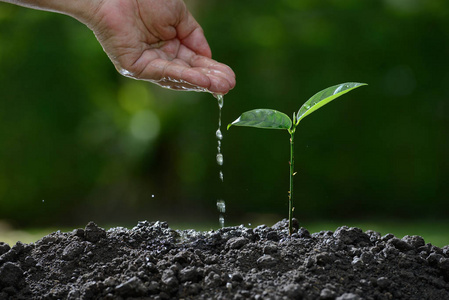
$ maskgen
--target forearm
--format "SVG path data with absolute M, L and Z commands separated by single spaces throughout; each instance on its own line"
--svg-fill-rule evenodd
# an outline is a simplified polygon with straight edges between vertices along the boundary
M 84 23 L 87 23 L 92 16 L 96 9 L 103 0 L 0 0 L 0 2 L 4 2 L 40 10 L 43 10 L 56 12 L 71 16 L 75 18 Z

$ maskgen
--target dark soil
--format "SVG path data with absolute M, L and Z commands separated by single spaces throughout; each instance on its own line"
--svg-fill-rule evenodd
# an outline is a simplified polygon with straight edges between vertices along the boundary
M 357 228 L 340 227 L 334 232 L 327 231 L 311 234 L 303 227 L 289 237 L 286 221 L 279 222 L 272 227 L 262 226 L 252 229 L 241 226 L 206 232 L 172 230 L 165 222 L 146 222 L 140 222 L 133 229 L 115 228 L 106 231 L 93 223 L 69 233 L 54 232 L 33 244 L 18 243 L 11 248 L 6 244 L 0 242 L 0 299 L 218 299 L 336 299 L 340 300 L 371 299 L 449 299 L 449 246 L 439 248 L 426 243 L 420 236 L 406 236 L 400 239 L 390 234 L 383 236 L 373 231 L 364 232 Z

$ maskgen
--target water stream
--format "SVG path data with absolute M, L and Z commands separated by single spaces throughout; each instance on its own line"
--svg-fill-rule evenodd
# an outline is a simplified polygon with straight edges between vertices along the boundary
M 222 167 L 224 162 L 223 157 L 221 150 L 223 135 L 221 131 L 221 113 L 224 103 L 223 99 L 223 95 L 214 94 L 218 101 L 219 112 L 218 123 L 218 128 L 216 132 L 217 144 L 217 152 L 216 159 L 217 163 L 220 167 L 219 174 L 219 178 L 222 184 L 224 180 Z M 224 221 L 225 223 L 224 217 L 226 210 L 226 205 L 224 199 L 217 199 L 217 209 L 219 213 L 219 223 L 220 227 L 224 227 Z
M 159 85 L 162 87 L 175 90 L 191 91 L 202 92 L 211 92 L 204 88 L 190 84 L 189 82 L 168 77 L 165 77 L 159 80 L 150 80 L 150 81 Z M 216 160 L 219 167 L 219 179 L 222 185 L 224 180 L 222 167 L 223 165 L 223 155 L 221 152 L 221 150 L 223 135 L 221 131 L 221 113 L 223 106 L 223 95 L 211 93 L 217 99 L 218 103 L 219 110 L 218 123 L 218 128 L 216 132 L 217 144 L 217 151 Z M 216 203 L 219 214 L 219 223 L 220 227 L 224 227 L 224 220 L 226 209 L 226 205 L 224 200 L 219 198 Z M 123 69 L 118 71 L 123 75 L 129 77 L 133 77 L 133 74 Z

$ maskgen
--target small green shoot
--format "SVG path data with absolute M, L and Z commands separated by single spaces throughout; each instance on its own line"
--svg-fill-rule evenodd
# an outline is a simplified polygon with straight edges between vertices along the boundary
M 257 109 L 245 112 L 237 119 L 235 121 L 228 125 L 227 130 L 232 126 L 241 126 L 271 129 L 286 129 L 290 135 L 290 159 L 289 163 L 290 167 L 290 189 L 288 194 L 289 204 L 289 233 L 293 234 L 292 221 L 294 208 L 293 205 L 293 177 L 296 173 L 294 170 L 294 134 L 300 121 L 313 112 L 335 99 L 361 86 L 368 85 L 364 83 L 349 82 L 329 87 L 317 93 L 302 105 L 298 112 L 293 114 L 293 121 L 285 113 L 270 109 Z

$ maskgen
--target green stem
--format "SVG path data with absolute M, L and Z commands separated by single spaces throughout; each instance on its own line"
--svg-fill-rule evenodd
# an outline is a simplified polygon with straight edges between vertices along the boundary
M 289 234 L 291 235 L 293 232 L 292 222 L 293 216 L 294 207 L 293 206 L 293 186 L 294 166 L 294 139 L 295 127 L 294 125 L 293 130 L 290 131 L 291 138 L 290 136 L 290 181 L 289 202 Z

